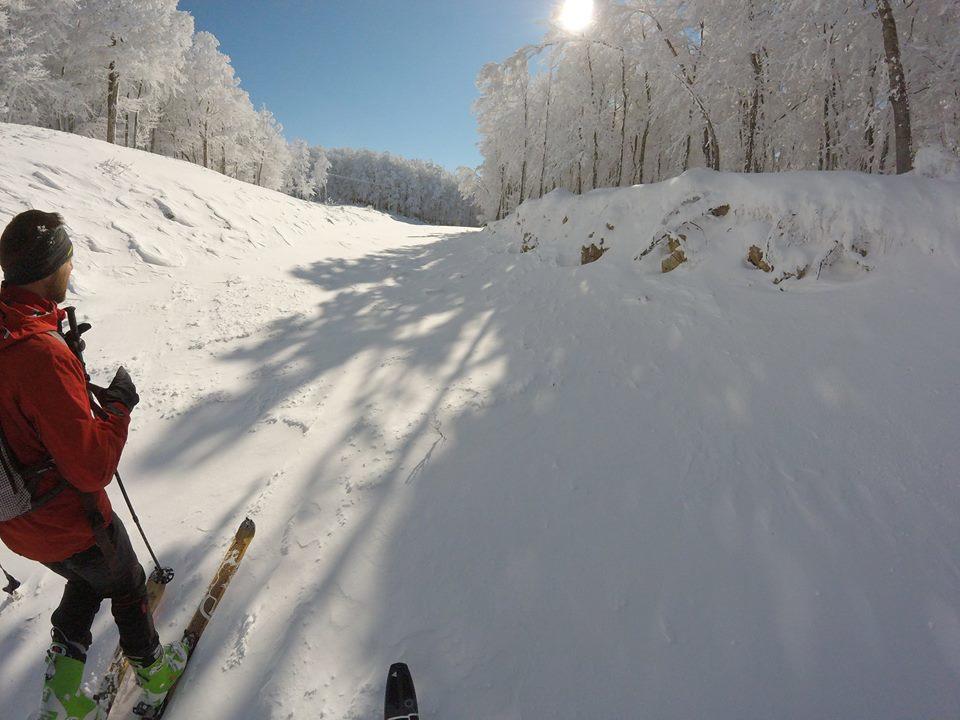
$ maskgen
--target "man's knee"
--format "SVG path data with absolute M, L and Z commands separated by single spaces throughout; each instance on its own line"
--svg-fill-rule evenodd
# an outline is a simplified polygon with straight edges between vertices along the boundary
M 111 529 L 111 539 L 114 543 L 113 572 L 113 581 L 109 597 L 116 599 L 122 597 L 134 598 L 146 595 L 146 575 L 138 559 L 123 525 L 114 514 Z

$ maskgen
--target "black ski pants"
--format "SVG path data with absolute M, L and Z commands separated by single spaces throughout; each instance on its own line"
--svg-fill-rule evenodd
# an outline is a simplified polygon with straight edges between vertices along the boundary
M 44 565 L 67 580 L 62 600 L 52 616 L 53 629 L 70 643 L 86 652 L 92 642 L 91 628 L 102 601 L 109 597 L 112 602 L 112 612 L 119 631 L 121 648 L 128 658 L 140 664 L 147 664 L 155 659 L 159 651 L 159 640 L 152 616 L 148 608 L 145 573 L 137 558 L 124 526 L 115 513 L 107 532 L 114 549 L 112 561 L 106 557 L 100 547 L 96 545 L 63 561 Z

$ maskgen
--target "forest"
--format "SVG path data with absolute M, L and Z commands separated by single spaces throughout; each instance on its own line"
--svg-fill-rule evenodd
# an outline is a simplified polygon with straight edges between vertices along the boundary
M 287 142 L 280 122 L 266 106 L 255 107 L 214 34 L 195 30 L 193 16 L 179 9 L 175 0 L 0 0 L 0 121 L 32 125 L 81 135 L 194 163 L 234 178 L 306 199 L 356 203 L 438 224 L 476 225 L 477 209 L 458 192 L 458 176 L 435 164 L 371 151 L 336 150 L 329 152 L 298 139 Z
M 473 188 L 486 220 L 501 219 L 527 200 L 561 187 L 578 194 L 600 187 L 617 187 L 665 180 L 693 167 L 748 173 L 799 170 L 850 170 L 874 173 L 909 172 L 916 149 L 928 144 L 960 150 L 960 4 L 945 0 L 597 0 L 592 24 L 580 34 L 553 25 L 539 44 L 522 48 L 502 62 L 485 65 L 477 79 L 481 95 L 476 104 L 484 161 Z

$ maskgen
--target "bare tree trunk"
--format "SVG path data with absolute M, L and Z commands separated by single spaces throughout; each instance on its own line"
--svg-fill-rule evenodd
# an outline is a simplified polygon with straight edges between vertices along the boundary
M 585 152 L 583 130 L 584 116 L 585 116 L 583 103 L 580 104 L 580 120 L 578 132 L 579 146 L 579 150 L 577 164 L 577 171 L 576 194 L 581 195 L 583 191 L 582 172 L 583 158 Z
M 830 84 L 824 91 L 822 118 L 823 135 L 820 144 L 820 151 L 818 161 L 818 169 L 822 171 L 832 170 L 834 165 L 832 132 L 830 120 L 831 110 L 831 102 L 834 97 L 836 90 L 833 74 L 833 65 L 832 60 L 830 64 L 831 71 Z M 825 40 L 825 52 L 832 57 L 835 36 L 833 32 L 833 25 L 823 24 L 823 33 Z
M 108 82 L 107 109 L 107 135 L 106 139 L 108 143 L 115 144 L 116 140 L 116 129 L 117 111 L 119 91 L 119 74 L 115 68 L 115 62 L 111 62 L 109 66 Z
M 651 122 L 652 91 L 649 81 L 649 74 L 646 70 L 644 74 L 647 108 L 647 113 L 644 130 L 640 146 L 640 151 L 638 163 L 635 166 L 634 184 L 643 184 L 644 180 L 645 160 L 647 144 Z
M 626 76 L 625 49 L 620 48 L 621 58 L 621 78 L 622 92 L 623 110 L 621 122 L 621 147 L 617 179 L 617 187 L 622 186 L 623 170 L 625 161 L 626 137 L 626 128 L 628 108 L 628 102 L 629 104 Z
M 593 129 L 593 161 L 591 189 L 596 189 L 598 177 L 598 164 L 599 156 L 598 133 L 597 125 L 599 122 L 600 109 L 598 107 L 598 117 Z M 589 44 L 587 47 L 587 56 L 590 79 L 591 97 L 591 108 L 597 105 L 595 97 L 595 85 L 590 48 Z
M 876 104 L 876 91 L 873 82 L 876 75 L 877 63 L 873 63 L 870 68 L 869 74 L 870 80 L 869 91 L 865 121 L 864 142 L 865 147 L 860 166 L 861 171 L 871 173 L 874 171 L 874 166 L 876 157 L 875 148 L 875 123 L 874 119 Z
M 693 87 L 693 79 L 685 73 L 684 78 L 679 78 L 701 112 L 705 122 L 711 148 L 711 155 L 713 163 L 710 165 L 711 169 L 720 171 L 720 152 L 719 145 L 714 126 L 707 110 L 705 106 Z M 676 53 L 673 48 L 672 43 L 667 42 L 670 47 Z M 688 146 L 690 139 L 688 135 Z
M 131 113 L 129 111 L 125 113 L 124 142 L 124 147 L 130 147 L 130 117 Z M 129 101 L 130 94 L 128 92 L 126 96 Z
M 599 145 L 598 142 L 598 132 L 596 128 L 594 128 L 593 135 L 593 169 L 592 174 L 591 189 L 596 189 L 598 182 Z
M 139 115 L 139 109 L 133 113 L 133 127 L 131 147 L 138 147 Z M 141 81 L 138 86 L 137 100 L 139 101 L 142 97 L 143 86 L 143 82 Z
M 749 112 L 747 134 L 747 142 L 744 167 L 744 172 L 749 173 L 753 169 L 757 121 L 761 95 L 762 77 L 762 61 L 758 52 L 753 52 L 750 57 L 754 73 L 754 89 Z
M 643 184 L 644 180 L 644 173 L 645 159 L 650 126 L 650 119 L 648 118 L 645 124 L 645 126 L 641 141 L 639 158 L 637 166 L 638 172 L 637 183 Z
M 960 152 L 960 112 L 955 112 L 953 120 L 954 130 L 957 131 L 951 142 L 948 146 L 953 148 L 955 152 Z M 954 93 L 955 98 L 954 105 L 955 108 L 960 108 L 960 87 Z
M 897 173 L 902 174 L 912 170 L 912 134 L 908 92 L 902 62 L 896 23 L 889 0 L 875 0 L 882 26 L 884 47 L 889 76 L 890 88 L 889 96 L 894 115 Z
M 540 180 L 538 197 L 543 197 L 548 145 L 548 139 L 552 85 L 553 69 L 551 65 L 549 70 L 547 91 L 546 96 L 544 129 L 544 138 L 542 152 L 542 159 Z
M 833 170 L 832 141 L 831 128 L 829 119 L 830 117 L 830 101 L 832 90 L 824 95 L 823 123 L 824 137 L 822 147 L 823 149 L 820 166 L 820 170 Z
M 498 220 L 502 219 L 505 215 L 505 202 L 506 194 L 505 171 L 505 166 L 501 165 L 500 172 L 500 185 L 501 187 L 498 208 L 496 218 Z
M 713 167 L 715 163 L 712 157 L 712 145 L 710 141 L 709 129 L 705 126 L 703 131 L 702 150 L 708 167 Z
M 714 126 L 711 119 L 707 113 L 706 108 L 700 103 L 700 107 L 703 114 L 706 125 L 706 130 L 710 148 L 710 161 L 708 165 L 712 170 L 720 171 L 721 164 L 719 143 Z
M 841 140 L 842 136 L 841 129 L 841 111 L 843 103 L 842 79 L 836 69 L 836 58 L 831 55 L 830 63 L 831 75 L 831 113 L 833 145 L 832 152 L 833 169 L 838 169 L 845 166 L 843 154 L 845 150 L 844 144 Z
M 523 108 L 524 112 L 523 129 L 523 153 L 521 171 L 521 178 L 519 199 L 518 206 L 523 203 L 525 199 L 528 162 L 528 150 L 529 140 L 528 125 L 529 113 L 528 90 L 527 82 L 525 80 L 523 90 Z

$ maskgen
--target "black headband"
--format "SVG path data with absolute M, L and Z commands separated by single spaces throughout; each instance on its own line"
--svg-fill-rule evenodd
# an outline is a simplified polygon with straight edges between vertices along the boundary
M 28 285 L 51 275 L 73 257 L 73 245 L 65 226 L 60 226 L 52 230 L 39 233 L 36 238 L 26 243 L 17 254 L 18 262 L 3 268 L 5 281 L 12 285 Z

